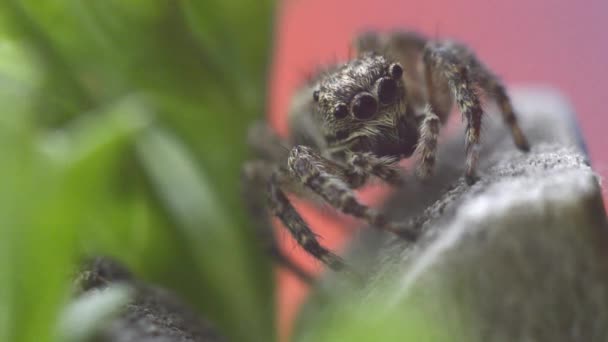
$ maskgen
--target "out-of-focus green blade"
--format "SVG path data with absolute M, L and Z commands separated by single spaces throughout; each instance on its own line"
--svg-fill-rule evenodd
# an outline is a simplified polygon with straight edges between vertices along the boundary
M 79 235 L 89 216 L 95 212 L 97 194 L 102 190 L 108 170 L 113 168 L 138 130 L 142 128 L 142 118 L 129 101 L 111 107 L 95 116 L 83 116 L 82 120 L 69 127 L 40 138 L 14 144 L 8 149 L 3 144 L 6 160 L 4 167 L 3 189 L 8 190 L 0 195 L 0 206 L 3 210 L 0 235 L 7 245 L 9 264 L 4 264 L 3 275 L 7 278 L 0 293 L 10 298 L 6 310 L 11 321 L 6 333 L 9 341 L 46 341 L 52 337 L 57 314 L 67 295 L 71 276 L 75 265 L 74 260 Z
M 294 341 L 301 342 L 326 341 L 331 342 L 352 341 L 356 342 L 379 341 L 451 342 L 458 341 L 460 337 L 465 336 L 458 317 L 454 315 L 454 302 L 441 303 L 437 300 L 439 288 L 422 289 L 414 296 L 410 296 L 397 302 L 388 302 L 386 298 L 393 298 L 397 290 L 393 287 L 379 285 L 378 291 L 371 294 L 366 293 L 362 302 L 360 292 L 348 290 L 337 293 L 330 299 L 322 299 L 321 305 L 317 306 L 315 310 L 306 310 L 300 319 L 299 324 L 294 337 Z
M 6 286 L 0 285 L 0 338 L 11 340 L 45 340 L 55 312 L 66 296 L 76 253 L 105 253 L 120 258 L 140 275 L 178 290 L 180 295 L 211 314 L 231 334 L 245 340 L 269 341 L 272 335 L 272 291 L 269 266 L 260 255 L 240 205 L 239 169 L 245 154 L 244 135 L 251 118 L 263 115 L 272 11 L 272 3 L 201 3 L 188 1 L 144 0 L 6 0 L 0 7 L 0 39 L 7 37 L 26 49 L 0 61 L 0 151 L 6 160 L 0 170 L 4 193 L 0 195 L 0 230 L 10 262 L 0 263 Z M 153 177 L 149 165 L 166 160 L 149 147 L 149 156 L 160 160 L 139 165 L 130 144 L 147 124 L 157 126 L 170 141 L 178 140 L 197 176 L 175 183 L 172 172 Z M 42 303 L 41 298 L 49 305 L 32 316 L 32 327 L 25 333 L 23 315 Z M 183 198 L 166 190 L 177 184 L 188 191 Z M 186 183 L 198 177 L 213 185 L 206 188 Z M 221 39 L 220 46 L 204 37 L 206 31 Z M 153 123 L 146 123 L 148 108 L 156 114 Z M 134 93 L 141 94 L 146 106 L 139 100 L 126 95 Z M 48 269 L 53 272 L 28 272 L 31 264 L 35 270 Z M 191 193 L 214 193 L 207 199 Z M 153 181 L 161 175 L 171 180 L 164 182 Z M 146 135 L 136 151 L 141 156 L 141 145 L 150 137 Z
M 200 296 L 210 317 L 216 320 L 226 334 L 239 341 L 270 341 L 272 334 L 268 303 L 265 303 L 254 280 L 259 270 L 252 268 L 246 254 L 246 243 L 235 228 L 232 219 L 216 199 L 213 189 L 205 175 L 193 160 L 187 149 L 173 136 L 161 130 L 150 130 L 138 143 L 138 154 L 152 184 L 157 192 L 158 199 L 174 221 L 174 232 L 183 239 L 184 246 L 190 250 L 196 269 L 191 270 L 191 281 L 198 281 Z

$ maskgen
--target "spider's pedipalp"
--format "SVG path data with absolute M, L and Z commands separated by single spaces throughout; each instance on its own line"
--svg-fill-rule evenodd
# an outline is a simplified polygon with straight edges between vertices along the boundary
M 289 161 L 288 163 L 291 175 L 311 191 L 320 197 L 330 205 L 344 213 L 366 221 L 373 228 L 390 232 L 402 236 L 407 232 L 406 236 L 410 236 L 410 227 L 396 224 L 386 219 L 384 215 L 373 209 L 360 203 L 357 199 L 353 190 L 343 177 L 345 176 L 344 172 L 334 167 L 335 163 L 319 155 L 311 149 L 305 146 L 295 146 L 290 153 Z M 371 165 L 372 169 L 378 171 L 382 170 L 386 171 L 386 165 L 379 164 Z M 375 159 L 376 162 L 382 159 Z M 367 163 L 371 160 L 367 158 Z M 365 175 L 366 179 L 369 174 Z
M 354 188 L 358 188 L 359 186 L 364 184 L 367 179 L 372 175 L 391 185 L 400 186 L 404 183 L 400 170 L 397 164 L 399 160 L 391 157 L 378 157 L 370 153 L 364 153 L 348 152 L 346 158 L 346 162 L 349 167 L 346 171 L 347 179 L 357 179 L 357 175 L 362 180 L 358 186 L 356 182 L 349 182 L 349 185 Z

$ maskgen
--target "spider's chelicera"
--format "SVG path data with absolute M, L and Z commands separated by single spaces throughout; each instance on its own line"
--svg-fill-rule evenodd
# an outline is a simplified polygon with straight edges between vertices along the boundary
M 393 185 L 399 185 L 401 181 L 400 171 L 397 166 L 399 160 L 415 155 L 417 159 L 417 173 L 420 178 L 428 178 L 433 172 L 440 126 L 445 123 L 455 103 L 466 121 L 466 145 L 465 178 L 470 185 L 477 179 L 475 171 L 478 158 L 482 117 L 484 113 L 479 100 L 478 88 L 497 103 L 517 147 L 524 151 L 529 150 L 529 145 L 519 126 L 510 100 L 502 83 L 466 46 L 453 41 L 431 41 L 418 34 L 409 32 L 396 32 L 389 34 L 366 33 L 354 40 L 359 56 L 343 64 L 331 66 L 317 73 L 295 94 L 289 115 L 290 137 L 286 140 L 279 139 L 263 124 L 255 125 L 250 131 L 249 139 L 259 158 L 246 164 L 244 173 L 249 190 L 258 193 L 263 189 L 267 194 L 270 211 L 279 218 L 295 239 L 306 251 L 336 271 L 344 267 L 342 260 L 322 246 L 287 198 L 286 192 L 317 198 L 342 212 L 367 221 L 372 227 L 392 232 L 404 238 L 414 240 L 418 234 L 414 227 L 389 221 L 377 211 L 358 202 L 353 191 L 364 185 L 371 176 Z M 281 255 L 273 242 L 271 247 L 278 259 L 293 269 L 293 265 Z

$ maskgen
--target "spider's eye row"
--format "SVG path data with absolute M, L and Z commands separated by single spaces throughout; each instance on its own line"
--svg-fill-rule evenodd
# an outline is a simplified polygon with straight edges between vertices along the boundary
M 403 69 L 399 63 L 392 63 L 389 68 L 389 72 L 392 78 L 396 80 L 397 79 L 401 78 L 403 74 Z
M 376 113 L 378 106 L 376 99 L 372 95 L 368 93 L 359 93 L 354 99 L 352 105 L 352 110 L 354 115 L 359 119 L 368 119 L 372 117 Z
M 334 116 L 338 119 L 342 119 L 348 116 L 348 109 L 346 105 L 341 103 L 336 106 L 334 110 Z
M 393 102 L 397 95 L 398 89 L 397 84 L 395 80 L 390 78 L 382 78 L 378 86 L 378 97 L 381 103 L 386 104 Z
M 318 102 L 319 98 L 319 90 L 314 90 L 313 93 L 313 100 L 316 102 Z

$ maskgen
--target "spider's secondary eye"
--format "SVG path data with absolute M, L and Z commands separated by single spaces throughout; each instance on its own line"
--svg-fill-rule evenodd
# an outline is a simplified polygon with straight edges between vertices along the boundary
M 316 102 L 318 102 L 319 98 L 319 90 L 315 90 L 314 92 L 313 90 L 313 100 Z
M 348 114 L 348 109 L 346 105 L 344 104 L 339 104 L 335 107 L 334 112 L 334 116 L 339 119 L 345 118 Z
M 392 79 L 388 78 L 382 78 L 378 87 L 378 96 L 381 103 L 386 104 L 393 102 L 397 95 L 398 89 L 396 81 Z
M 355 97 L 353 101 L 352 107 L 353 113 L 357 118 L 362 119 L 367 119 L 371 117 L 376 113 L 378 105 L 376 100 L 371 94 L 367 93 L 361 93 Z
M 389 68 L 389 72 L 392 78 L 396 80 L 397 79 L 401 78 L 401 77 L 403 74 L 403 70 L 400 64 L 398 63 L 392 63 Z

